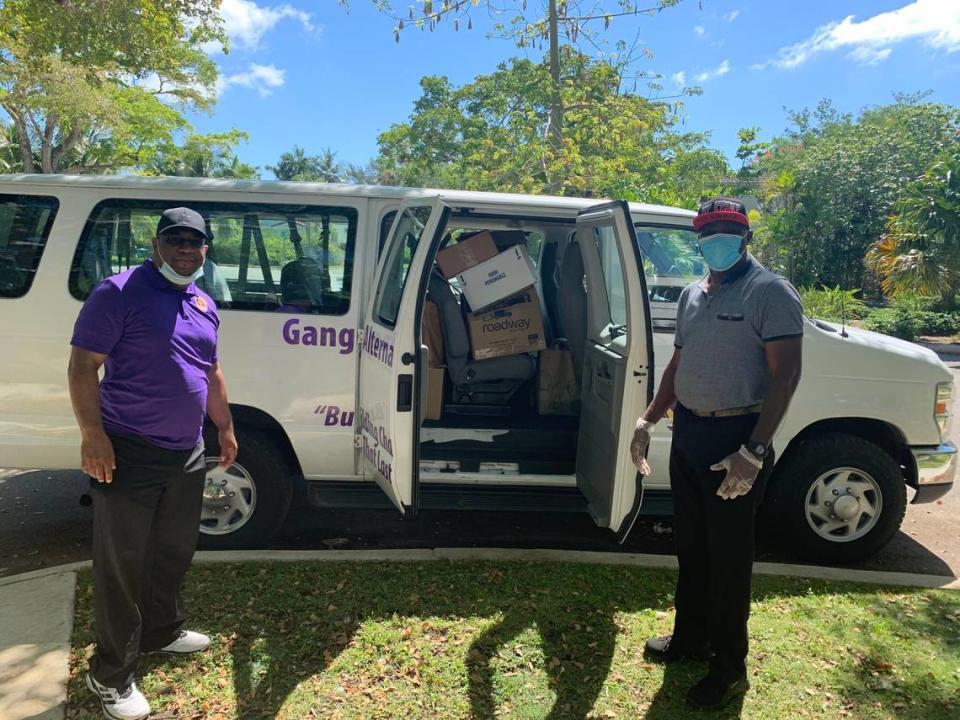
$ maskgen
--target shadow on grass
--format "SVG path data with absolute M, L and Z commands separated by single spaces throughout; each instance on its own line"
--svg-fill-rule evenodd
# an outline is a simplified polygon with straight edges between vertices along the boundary
M 442 654 L 444 682 L 438 683 L 426 673 L 411 689 L 410 717 L 468 717 L 485 720 L 504 713 L 504 677 L 505 648 L 533 628 L 540 635 L 538 664 L 554 697 L 549 706 L 532 706 L 539 718 L 585 720 L 601 696 L 609 695 L 611 678 L 627 672 L 616 691 L 639 709 L 635 716 L 655 720 L 702 716 L 685 710 L 685 692 L 706 670 L 705 662 L 665 666 L 662 680 L 633 657 L 618 656 L 618 636 L 626 632 L 623 613 L 643 619 L 631 632 L 668 633 L 671 618 L 654 615 L 671 607 L 675 576 L 672 572 L 619 567 L 560 564 L 433 563 L 429 564 L 307 564 L 199 566 L 192 569 L 185 592 L 192 626 L 218 637 L 214 650 L 222 654 L 224 684 L 232 684 L 233 701 L 218 715 L 208 707 L 202 717 L 274 718 L 301 683 L 319 677 L 336 687 L 352 685 L 351 667 L 343 664 L 344 651 L 362 642 L 360 655 L 371 663 L 354 669 L 376 684 L 412 681 L 404 634 L 362 639 L 360 630 L 367 621 L 395 621 L 395 626 L 441 626 L 444 622 L 484 626 L 466 637 L 462 667 Z M 803 611 L 815 613 L 827 596 L 841 592 L 860 593 L 872 613 L 907 636 L 922 633 L 934 638 L 937 652 L 958 654 L 958 636 L 944 636 L 944 615 L 960 612 L 960 605 L 935 596 L 904 616 L 888 598 L 859 586 L 844 587 L 800 579 L 756 578 L 754 600 L 762 603 L 821 598 Z M 929 677 L 899 686 L 879 717 L 924 718 L 954 718 L 960 697 L 945 678 Z M 865 656 L 862 671 L 837 668 L 831 679 L 850 703 L 875 702 L 876 671 L 895 661 L 887 644 L 864 642 L 862 631 L 838 618 L 812 618 L 834 632 L 849 631 Z M 289 717 L 330 717 L 336 698 L 317 692 L 316 705 L 304 711 L 285 709 Z M 209 673 L 212 659 L 149 660 L 142 669 L 171 671 L 195 661 Z M 73 647 L 90 642 L 89 615 L 79 610 Z M 743 699 L 711 717 L 739 718 Z M 373 707 L 369 717 L 398 717 L 386 709 Z M 73 697 L 83 692 L 76 672 L 71 687 Z M 786 658 L 785 662 L 805 663 L 809 657 Z

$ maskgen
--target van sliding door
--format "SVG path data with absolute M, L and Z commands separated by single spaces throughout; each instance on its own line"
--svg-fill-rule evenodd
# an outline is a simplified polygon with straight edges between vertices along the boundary
M 581 389 L 581 412 L 576 473 L 578 486 L 588 501 L 590 512 L 597 524 L 617 531 L 621 542 L 625 540 L 639 513 L 642 497 L 642 478 L 632 464 L 629 448 L 636 419 L 652 398 L 653 354 L 651 321 L 641 261 L 627 203 L 613 202 L 588 208 L 578 215 L 576 239 L 583 257 L 588 295 L 588 329 Z
M 449 211 L 440 197 L 404 202 L 398 211 L 379 262 L 373 285 L 375 289 L 365 313 L 360 349 L 359 398 L 357 428 L 364 476 L 377 482 L 398 509 L 405 514 L 415 514 L 421 405 L 417 402 L 419 385 L 427 380 L 421 376 L 420 330 L 425 270 L 437 232 L 445 226 Z

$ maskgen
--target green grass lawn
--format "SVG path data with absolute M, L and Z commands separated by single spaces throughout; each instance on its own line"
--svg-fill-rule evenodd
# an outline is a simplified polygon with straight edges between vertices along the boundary
M 141 687 L 154 706 L 153 718 L 518 718 L 645 718 L 667 720 L 706 716 L 685 708 L 684 693 L 705 671 L 705 662 L 665 666 L 648 663 L 642 655 L 645 638 L 671 630 L 674 572 L 623 567 L 554 563 L 302 563 L 195 566 L 184 589 L 193 627 L 212 635 L 212 650 L 189 659 L 153 656 L 143 659 Z M 795 718 L 902 718 L 930 720 L 960 718 L 960 594 L 757 576 L 751 625 L 750 694 L 718 716 L 788 720 Z M 81 683 L 92 644 L 90 574 L 79 575 L 67 718 L 99 718 L 99 707 Z

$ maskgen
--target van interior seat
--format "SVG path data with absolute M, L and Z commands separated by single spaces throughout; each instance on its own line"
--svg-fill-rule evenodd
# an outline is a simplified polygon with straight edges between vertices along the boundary
M 578 382 L 581 381 L 587 338 L 587 295 L 584 283 L 585 272 L 581 251 L 577 242 L 572 242 L 567 245 L 562 255 L 558 285 L 559 296 L 562 300 L 557 309 L 560 325 L 558 334 L 566 339 L 569 345 Z
M 470 358 L 471 348 L 467 324 L 461 312 L 461 304 L 445 278 L 434 270 L 429 279 L 427 297 L 437 305 L 439 313 L 445 349 L 448 374 L 454 387 L 454 402 L 506 403 L 522 384 L 534 376 L 536 369 L 536 360 L 527 354 L 477 360 Z
M 302 257 L 285 264 L 281 269 L 280 280 L 281 299 L 284 304 L 295 305 L 322 309 L 324 305 L 324 293 L 320 265 L 310 257 Z
M 544 245 L 539 268 L 541 290 L 549 324 L 553 332 L 551 340 L 562 332 L 558 309 L 559 292 L 557 278 L 557 242 L 551 242 Z

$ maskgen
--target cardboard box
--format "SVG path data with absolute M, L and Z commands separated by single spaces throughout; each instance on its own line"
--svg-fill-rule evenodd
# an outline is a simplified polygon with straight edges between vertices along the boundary
M 443 411 L 443 399 L 444 381 L 446 369 L 441 367 L 437 368 L 431 367 L 427 369 L 427 401 L 424 413 L 424 418 L 428 420 L 437 420 L 441 419 Z
M 445 277 L 449 279 L 474 266 L 497 255 L 498 251 L 490 232 L 484 231 L 472 236 L 465 240 L 452 245 L 440 251 L 436 257 L 436 261 Z
M 438 306 L 432 301 L 428 299 L 425 301 L 421 327 L 422 343 L 428 347 L 428 365 L 432 368 L 437 368 L 445 366 L 445 351 Z
M 536 284 L 535 271 L 523 247 L 515 246 L 461 273 L 457 276 L 462 291 L 474 313 L 484 311 L 493 305 Z
M 531 288 L 510 298 L 487 312 L 470 314 L 468 324 L 473 357 L 477 360 L 538 351 L 545 348 L 545 335 L 539 299 L 535 290 Z

